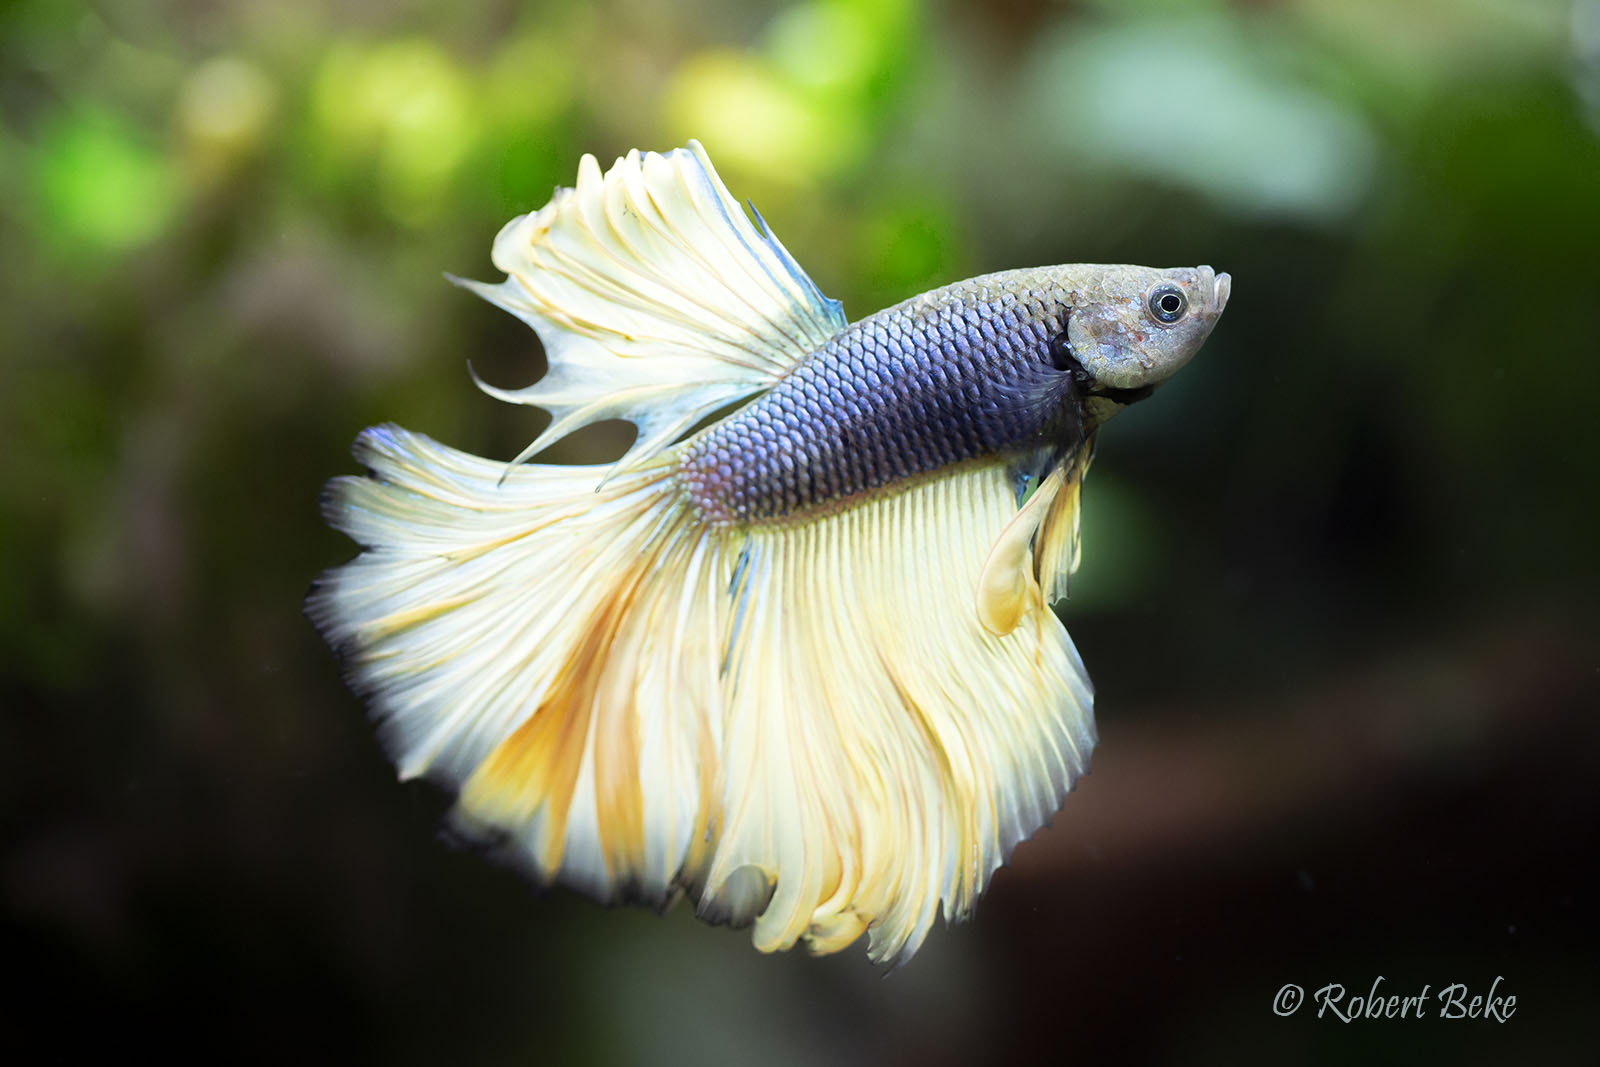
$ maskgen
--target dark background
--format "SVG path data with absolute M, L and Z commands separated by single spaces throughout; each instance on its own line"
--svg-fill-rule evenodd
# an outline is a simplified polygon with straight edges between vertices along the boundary
M 0 705 L 4 1046 L 50 1060 L 154 1050 L 178 1059 L 513 1063 L 956 1062 L 1027 1054 L 1053 1062 L 1594 1062 L 1600 674 L 1595 565 L 1600 385 L 1600 4 L 1526 0 L 981 3 L 494 3 L 174 2 L 0 3 Z M 446 799 L 425 785 L 398 785 L 298 604 L 312 576 L 353 552 L 317 518 L 316 496 L 360 427 L 389 418 L 480 454 L 510 457 L 545 419 L 472 389 L 465 360 L 499 385 L 525 385 L 544 365 L 527 329 L 441 280 L 443 270 L 490 279 L 488 244 L 500 224 L 572 179 L 579 154 L 670 147 L 693 135 L 852 318 L 932 286 L 983 271 L 1062 261 L 1211 264 L 1234 275 L 1233 301 L 1200 359 L 1106 431 L 1086 493 L 1085 564 L 1064 614 L 1097 683 L 1102 750 L 1063 812 L 1001 871 L 971 924 L 935 931 L 912 964 L 883 978 L 863 955 L 759 957 L 744 934 L 547 893 L 440 839 Z M 1510 1021 L 1338 1020 L 1271 1010 L 1284 983 L 1364 994 L 1376 977 L 1402 996 L 1459 982 L 1517 996 Z M 563 461 L 617 452 L 630 430 L 604 426 L 554 450 Z

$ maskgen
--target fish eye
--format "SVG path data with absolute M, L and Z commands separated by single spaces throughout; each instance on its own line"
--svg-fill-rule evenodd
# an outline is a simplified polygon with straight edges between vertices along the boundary
M 1152 317 L 1161 324 L 1170 325 L 1180 320 L 1187 311 L 1187 300 L 1182 290 L 1172 284 L 1163 284 L 1152 289 L 1147 300 L 1147 307 Z

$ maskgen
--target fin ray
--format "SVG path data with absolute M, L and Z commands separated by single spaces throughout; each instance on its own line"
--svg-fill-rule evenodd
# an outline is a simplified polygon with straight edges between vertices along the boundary
M 1085 768 L 1094 742 L 1091 692 L 1075 649 L 1027 568 L 1016 620 L 1003 636 L 985 625 L 974 598 L 991 548 L 1019 513 L 1005 465 L 978 461 L 822 516 L 734 531 L 703 524 L 677 490 L 668 461 L 595 488 L 603 469 L 524 466 L 510 471 L 389 426 L 366 432 L 356 450 L 373 475 L 334 481 L 327 510 L 367 551 L 321 581 L 307 608 L 369 696 L 402 774 L 426 774 L 459 787 L 457 818 L 492 835 L 540 880 L 559 880 L 600 898 L 664 902 L 686 891 L 708 919 L 752 924 L 756 947 L 774 952 L 804 941 L 813 952 L 839 951 L 865 932 L 873 959 L 904 959 L 916 951 L 937 917 L 965 916 L 1014 845 L 1039 827 Z
M 583 156 L 574 189 L 560 189 L 545 208 L 510 221 L 495 239 L 492 260 L 508 277 L 498 285 L 451 279 L 523 320 L 540 333 L 550 366 L 543 379 L 520 390 L 478 385 L 502 401 L 545 407 L 553 421 L 514 462 L 527 459 L 578 428 L 599 419 L 622 418 L 636 423 L 639 436 L 612 474 L 636 468 L 718 408 L 762 391 L 846 326 L 840 304 L 825 298 L 766 226 L 753 224 L 722 183 L 700 145 L 693 141 L 666 154 L 631 152 L 602 174 L 594 156 Z

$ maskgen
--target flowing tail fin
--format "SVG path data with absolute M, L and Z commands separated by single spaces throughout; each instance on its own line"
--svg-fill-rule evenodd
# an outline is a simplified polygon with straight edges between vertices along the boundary
M 715 764 L 708 729 L 717 697 L 715 660 L 704 647 L 716 605 L 675 593 L 706 585 L 696 574 L 706 561 L 683 536 L 684 512 L 660 469 L 642 471 L 597 490 L 607 467 L 506 466 L 460 452 L 392 425 L 364 431 L 353 452 L 373 474 L 330 481 L 323 503 L 328 522 L 367 548 L 357 559 L 322 576 L 307 603 L 308 615 L 346 661 L 350 681 L 370 702 L 386 748 L 404 778 L 426 776 L 461 789 L 458 814 L 469 826 L 509 835 L 504 848 L 543 881 L 561 879 L 605 900 L 623 895 L 661 903 L 703 837 Z M 645 806 L 645 793 L 663 802 Z
M 597 897 L 662 903 L 687 890 L 706 919 L 754 924 L 756 946 L 770 952 L 805 940 L 814 952 L 837 951 L 869 931 L 874 959 L 909 957 L 941 910 L 949 920 L 965 915 L 1011 848 L 1045 821 L 1085 766 L 1094 741 L 1087 681 L 1070 641 L 1025 568 L 1026 607 L 1009 633 L 996 636 L 981 625 L 972 598 L 987 551 L 1017 509 L 1004 467 L 973 465 L 819 518 L 739 531 L 704 525 L 678 492 L 669 456 L 597 488 L 605 467 L 501 466 L 388 425 L 364 432 L 355 449 L 372 476 L 335 479 L 325 500 L 328 520 L 366 547 L 358 559 L 323 576 L 307 604 L 310 617 L 345 658 L 353 684 L 368 697 L 402 776 L 426 775 L 458 789 L 458 818 L 491 834 L 540 881 L 564 881 Z

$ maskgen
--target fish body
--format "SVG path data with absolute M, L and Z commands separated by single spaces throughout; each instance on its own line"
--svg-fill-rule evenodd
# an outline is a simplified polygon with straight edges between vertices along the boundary
M 1131 289 L 1142 292 L 1171 274 L 1215 301 L 1215 276 L 1206 268 L 1185 272 L 1145 272 L 1134 268 L 1090 265 L 1008 271 L 964 281 L 926 293 L 852 324 L 749 405 L 714 426 L 686 447 L 679 470 L 703 516 L 713 522 L 758 522 L 795 515 L 969 459 L 994 456 L 1020 458 L 1040 450 L 1069 452 L 1090 434 L 1095 418 L 1083 405 L 1097 390 L 1084 373 L 1066 374 L 1051 358 L 1051 342 L 1067 334 L 1073 309 L 1105 301 L 1105 281 L 1115 274 L 1133 274 Z M 1149 342 L 1146 337 L 1129 339 L 1135 351 Z M 1202 307 L 1195 321 L 1215 318 Z
M 456 821 L 542 882 L 561 881 L 601 899 L 666 904 L 686 894 L 707 920 L 752 925 L 757 948 L 835 952 L 866 934 L 873 959 L 909 959 L 941 911 L 949 921 L 967 915 L 996 867 L 1056 809 L 1086 765 L 1095 740 L 1088 675 L 1050 603 L 1063 595 L 1078 558 L 1078 496 L 1099 425 L 1191 359 L 1227 302 L 1229 279 L 1209 269 L 1074 265 L 1002 272 L 946 286 L 849 324 L 759 220 L 747 218 L 693 142 L 674 153 L 631 153 L 605 173 L 586 156 L 576 186 L 502 230 L 493 249 L 504 283 L 463 283 L 533 325 L 550 356 L 547 376 L 526 389 L 485 391 L 552 411 L 552 424 L 511 466 L 466 454 L 391 425 L 364 431 L 354 449 L 369 475 L 333 479 L 324 498 L 325 517 L 364 547 L 358 558 L 318 579 L 306 608 L 369 703 L 402 777 L 427 776 L 457 790 Z M 580 425 L 621 416 L 640 428 L 630 452 L 614 465 L 574 467 L 522 462 Z M 691 434 L 694 424 L 741 400 L 742 407 Z

